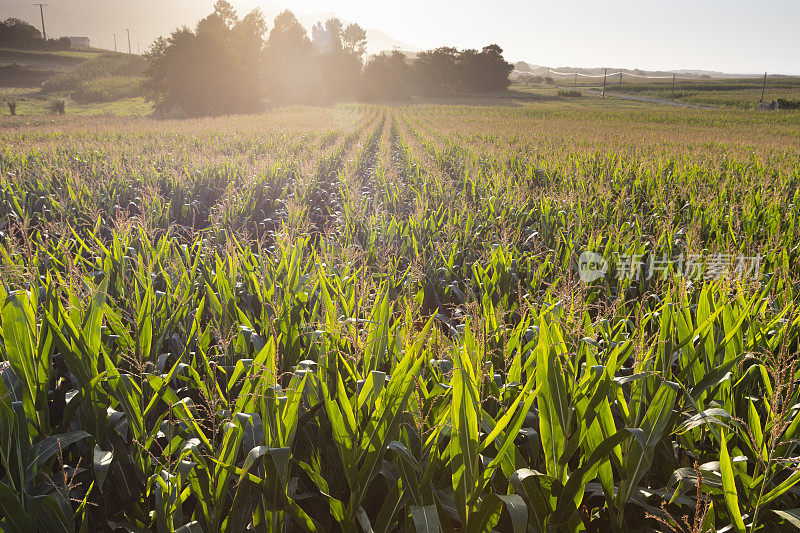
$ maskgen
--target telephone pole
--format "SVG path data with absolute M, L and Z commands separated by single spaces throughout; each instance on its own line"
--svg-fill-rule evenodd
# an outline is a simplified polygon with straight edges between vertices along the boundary
M 45 42 L 47 41 L 47 37 L 46 33 L 45 26 L 43 11 L 43 7 L 48 6 L 48 4 L 39 3 L 35 3 L 32 5 L 38 6 L 40 7 L 40 11 L 42 26 L 42 30 L 43 38 Z
M 620 70 L 619 75 L 619 86 L 620 90 L 622 86 L 622 78 L 623 74 L 622 70 Z
M 115 54 L 117 51 L 117 46 L 116 35 L 117 34 L 113 33 L 114 47 Z
M 767 72 L 765 72 L 762 88 L 762 93 L 761 100 L 759 101 L 763 102 L 764 101 L 765 91 L 767 76 Z
M 677 74 L 673 73 L 672 88 L 672 99 L 674 102 L 675 98 L 675 85 L 676 75 Z
M 574 77 L 574 87 L 577 88 L 577 84 L 578 70 L 576 69 Z
M 127 34 L 128 46 L 128 52 L 130 56 L 132 54 L 131 49 L 130 34 L 130 30 L 128 29 L 126 29 Z
M 607 68 L 605 68 L 604 71 L 604 76 L 602 94 L 602 99 L 606 98 L 605 97 L 606 88 Z

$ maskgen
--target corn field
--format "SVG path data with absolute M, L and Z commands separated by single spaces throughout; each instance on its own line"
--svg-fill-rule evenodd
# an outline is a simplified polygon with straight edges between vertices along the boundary
M 598 531 L 752 532 L 800 529 L 800 391 L 798 387 L 800 176 L 797 127 L 790 117 L 689 110 L 593 110 L 488 106 L 342 106 L 284 108 L 263 116 L 177 121 L 60 118 L 8 123 L 0 132 L 0 335 L 0 527 L 7 531 L 152 531 L 163 533 L 271 531 L 498 531 L 525 532 Z M 614 269 L 589 283 L 579 277 L 579 257 L 587 250 L 605 259 L 641 256 L 644 267 L 626 277 Z M 758 268 L 745 277 L 713 277 L 707 265 L 718 255 L 759 257 Z M 673 266 L 656 270 L 652 258 L 696 257 L 697 276 L 684 276 Z

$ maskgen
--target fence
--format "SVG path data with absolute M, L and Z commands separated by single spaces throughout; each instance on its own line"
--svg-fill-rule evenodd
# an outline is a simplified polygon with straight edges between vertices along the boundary
M 623 70 L 609 73 L 606 68 L 602 74 L 588 74 L 577 70 L 570 72 L 556 70 L 548 68 L 542 68 L 537 72 L 516 71 L 520 74 L 532 76 L 541 76 L 552 79 L 560 78 L 564 81 L 561 85 L 571 85 L 574 89 L 585 88 L 601 90 L 603 99 L 607 90 L 616 86 L 621 89 L 623 85 L 623 78 L 631 78 L 635 80 L 654 80 L 657 84 L 659 79 L 671 89 L 673 101 L 675 99 L 677 90 L 681 88 L 702 88 L 700 84 L 707 83 L 719 84 L 721 80 L 716 78 L 697 76 L 681 76 L 676 73 L 665 75 L 653 75 L 639 74 Z M 761 101 L 763 101 L 767 84 L 768 73 L 765 72 L 763 78 L 732 77 L 727 80 L 733 85 L 743 86 L 747 84 L 759 83 L 761 90 Z M 590 80 L 596 80 L 597 83 L 584 83 Z M 655 84 L 644 86 L 653 88 Z M 583 83 L 578 83 L 579 77 Z M 684 82 L 683 87 L 678 84 Z

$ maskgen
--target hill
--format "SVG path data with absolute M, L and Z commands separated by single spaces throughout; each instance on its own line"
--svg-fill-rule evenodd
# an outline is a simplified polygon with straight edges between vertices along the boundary
M 607 67 L 608 72 L 622 72 L 630 75 L 647 77 L 649 76 L 660 77 L 676 75 L 686 78 L 693 78 L 704 79 L 708 78 L 719 79 L 755 78 L 760 74 L 727 73 L 715 71 L 683 69 L 671 70 L 647 70 L 612 67 Z M 551 67 L 534 64 L 523 61 L 519 61 L 514 64 L 514 75 L 518 77 L 529 75 L 545 76 L 552 71 L 572 74 L 576 72 L 580 75 L 602 76 L 606 67 L 587 68 L 570 66 Z

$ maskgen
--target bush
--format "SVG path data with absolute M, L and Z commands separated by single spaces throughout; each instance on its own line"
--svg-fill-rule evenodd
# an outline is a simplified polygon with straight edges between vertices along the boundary
M 65 111 L 67 102 L 67 98 L 55 98 L 50 101 L 50 109 L 51 113 L 56 114 L 65 114 Z
M 779 98 L 777 101 L 780 109 L 787 110 L 793 110 L 800 109 L 800 100 L 791 100 Z
M 577 90 L 559 90 L 558 92 L 558 96 L 560 97 L 569 98 L 582 98 L 582 92 Z
M 143 78 L 124 76 L 112 76 L 92 80 L 85 83 L 72 93 L 72 99 L 77 101 L 86 103 L 93 102 L 106 102 L 139 96 L 142 94 L 143 90 L 142 86 Z
M 122 76 L 142 76 L 146 70 L 146 63 L 143 57 L 117 53 L 105 53 L 89 60 L 68 71 L 55 76 L 45 82 L 42 87 L 45 92 L 76 91 L 82 88 L 86 83 L 97 79 Z
M 13 99 L 6 99 L 6 103 L 9 109 L 10 115 L 12 116 L 16 116 L 17 101 Z

